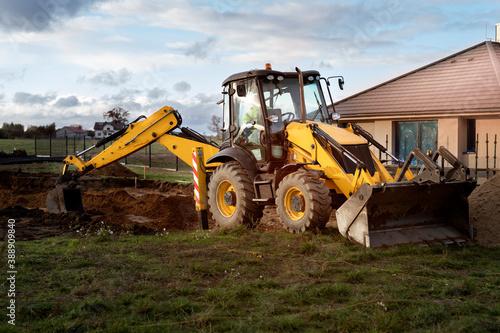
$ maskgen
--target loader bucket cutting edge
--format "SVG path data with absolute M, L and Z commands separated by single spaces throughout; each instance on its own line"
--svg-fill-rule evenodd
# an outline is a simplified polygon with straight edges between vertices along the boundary
M 417 184 L 409 182 L 399 183 L 390 183 L 383 186 L 365 184 L 338 209 L 336 214 L 339 232 L 352 241 L 368 247 L 385 247 L 410 243 L 460 243 L 472 238 L 472 231 L 469 222 L 469 216 L 467 198 L 475 186 L 475 182 L 461 182 L 457 181 L 439 184 Z
M 64 213 L 72 211 L 85 212 L 83 207 L 81 191 L 78 187 L 74 188 L 63 185 L 57 185 L 48 195 L 46 199 L 46 206 L 49 212 L 57 214 Z

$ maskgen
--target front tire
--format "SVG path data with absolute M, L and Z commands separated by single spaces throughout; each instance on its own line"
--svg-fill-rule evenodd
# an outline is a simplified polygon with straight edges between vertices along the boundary
M 263 214 L 263 208 L 253 201 L 255 195 L 253 183 L 244 168 L 238 162 L 232 161 L 217 167 L 212 176 L 208 188 L 208 201 L 210 211 L 217 225 L 224 228 L 232 229 L 241 224 L 252 226 L 256 225 L 260 220 Z
M 286 229 L 291 232 L 296 233 L 304 232 L 306 230 L 314 230 L 323 229 L 328 221 L 332 210 L 331 203 L 331 199 L 329 195 L 329 190 L 325 185 L 324 181 L 319 178 L 319 176 L 314 173 L 301 169 L 283 178 L 277 191 L 277 212 L 281 221 Z

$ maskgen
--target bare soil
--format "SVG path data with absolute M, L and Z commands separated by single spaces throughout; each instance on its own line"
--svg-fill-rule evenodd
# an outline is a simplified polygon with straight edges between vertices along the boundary
M 470 216 L 470 224 L 475 228 L 476 232 L 475 239 L 480 245 L 492 247 L 500 246 L 500 174 L 498 174 L 489 179 L 480 186 L 475 189 L 468 198 L 469 202 Z
M 129 169 L 125 167 L 118 162 L 115 162 L 110 164 L 103 168 L 97 169 L 95 169 L 89 172 L 88 175 L 93 176 L 102 176 L 123 177 L 138 177 L 140 176 Z
M 48 173 L 31 173 L 0 171 L 0 220 L 0 239 L 5 239 L 8 219 L 16 219 L 16 240 L 37 239 L 56 235 L 95 232 L 104 228 L 114 233 L 153 234 L 173 230 L 199 230 L 198 217 L 193 196 L 193 185 L 183 185 L 157 181 L 134 179 L 135 174 L 120 164 L 114 164 L 102 169 L 94 171 L 81 178 L 82 196 L 85 213 L 51 214 L 47 212 L 45 201 L 48 194 L 54 188 L 59 176 Z M 500 246 L 500 174 L 475 189 L 469 197 L 470 220 L 476 231 L 476 241 L 483 246 Z M 256 228 L 263 231 L 284 230 L 274 206 L 265 207 L 263 219 Z M 328 227 L 336 227 L 335 214 L 332 214 Z M 215 228 L 215 223 L 209 215 L 209 229 Z M 97 175 L 114 176 L 104 178 Z
M 77 234 L 94 233 L 103 229 L 116 233 L 153 234 L 173 230 L 198 230 L 198 213 L 195 208 L 192 184 L 184 185 L 158 181 L 140 180 L 129 178 L 102 178 L 97 175 L 104 175 L 116 177 L 132 177 L 133 173 L 118 163 L 99 170 L 94 170 L 79 180 L 82 190 L 82 197 L 85 213 L 51 214 L 47 211 L 45 200 L 50 191 L 54 189 L 58 179 L 58 175 L 47 173 L 31 173 L 0 171 L 0 217 L 3 222 L 0 226 L 0 240 L 5 238 L 8 219 L 16 219 L 16 240 L 38 239 L 63 234 Z M 284 230 L 275 211 L 275 207 L 267 207 L 264 212 L 264 217 L 257 228 L 261 230 Z M 215 228 L 215 223 L 209 215 L 209 229 Z

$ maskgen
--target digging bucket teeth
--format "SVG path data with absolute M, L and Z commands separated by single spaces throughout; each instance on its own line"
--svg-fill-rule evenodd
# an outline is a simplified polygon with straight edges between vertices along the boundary
M 57 214 L 62 213 L 66 213 L 72 211 L 85 212 L 83 207 L 81 191 L 78 185 L 72 184 L 58 184 L 48 195 L 46 199 L 46 206 L 49 212 Z
M 386 247 L 410 243 L 424 244 L 435 243 L 460 243 L 472 238 L 472 229 L 469 223 L 469 217 L 467 197 L 475 187 L 475 183 L 471 181 L 449 181 L 451 182 L 418 184 L 410 182 L 389 183 L 382 185 L 374 185 L 364 184 L 338 209 L 336 214 L 339 232 L 354 242 L 369 247 Z

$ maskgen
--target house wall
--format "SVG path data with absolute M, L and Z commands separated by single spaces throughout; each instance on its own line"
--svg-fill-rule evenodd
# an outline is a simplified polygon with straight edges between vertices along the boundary
M 102 130 L 95 130 L 95 138 L 103 138 L 108 137 L 118 131 L 111 125 L 108 124 L 104 126 Z
M 71 139 L 75 138 L 78 139 L 82 139 L 87 135 L 84 133 L 76 133 L 67 128 L 62 128 L 56 131 L 56 138 L 60 139 L 64 139 L 66 138 Z
M 497 168 L 500 168 L 500 157 L 499 159 L 500 151 L 499 143 L 500 141 L 500 119 L 496 118 L 485 118 L 476 120 L 476 139 L 479 133 L 478 156 L 478 168 L 486 168 L 486 156 L 489 156 L 488 165 L 491 169 L 494 164 L 494 158 L 496 154 L 497 158 Z M 475 167 L 475 154 L 469 154 L 469 159 L 471 162 L 471 167 Z M 495 133 L 497 136 L 497 150 L 495 154 Z M 487 150 L 486 143 L 486 134 L 488 134 L 488 153 L 485 151 Z
M 468 117 L 455 117 L 453 118 L 444 118 L 438 119 L 438 147 L 442 145 L 458 158 L 463 164 L 471 169 L 471 176 L 475 177 L 476 157 L 475 152 L 467 153 L 467 121 Z M 488 167 L 493 169 L 496 155 L 496 168 L 500 168 L 500 117 L 483 117 L 476 119 L 476 139 L 478 133 L 479 135 L 477 166 L 480 170 L 486 168 L 487 162 L 486 156 L 489 156 L 488 161 Z M 360 121 L 356 123 L 373 135 L 374 139 L 386 147 L 386 134 L 388 137 L 388 148 L 389 152 L 394 153 L 395 149 L 395 138 L 394 125 L 396 121 L 406 121 L 407 119 L 394 120 Z M 478 181 L 481 183 L 486 180 L 486 172 L 478 172 Z M 486 150 L 486 134 L 488 134 L 488 153 Z M 372 146 L 372 148 L 378 158 L 378 149 Z M 497 145 L 495 154 L 495 133 L 497 136 Z M 493 173 L 490 172 L 490 178 Z
M 385 147 L 387 144 L 388 151 L 392 153 L 394 149 L 393 144 L 393 121 L 361 121 L 355 123 L 359 125 L 373 136 L 373 138 Z M 379 153 L 378 149 L 371 145 L 371 150 L 377 154 Z
M 438 119 L 438 147 L 443 146 L 449 150 L 453 154 L 460 157 L 462 155 L 462 151 L 459 151 L 459 142 L 457 134 L 459 130 L 459 118 L 444 118 L 442 119 Z
M 67 137 L 68 138 L 73 138 L 75 135 L 75 133 L 70 130 L 66 128 L 59 129 L 61 130 L 56 131 L 56 138 L 63 139 Z

